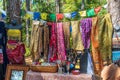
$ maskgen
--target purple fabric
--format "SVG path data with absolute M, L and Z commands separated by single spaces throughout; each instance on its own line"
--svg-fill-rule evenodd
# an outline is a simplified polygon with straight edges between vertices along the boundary
M 85 49 L 88 49 L 90 46 L 90 37 L 92 24 L 92 19 L 91 18 L 87 18 L 82 20 L 81 21 L 81 26 L 80 30 L 81 28 L 80 32 L 81 30 L 83 44 Z

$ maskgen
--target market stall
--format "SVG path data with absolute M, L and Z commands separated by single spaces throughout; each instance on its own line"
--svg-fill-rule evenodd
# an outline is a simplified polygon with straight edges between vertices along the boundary
M 21 40 L 21 25 L 18 25 L 14 22 L 6 27 L 6 32 L 8 40 L 5 44 L 7 44 L 6 47 L 7 56 L 9 61 L 9 65 L 7 67 L 6 75 L 6 79 L 4 80 L 17 80 L 15 79 L 24 80 L 98 80 L 102 78 L 100 78 L 101 72 L 104 68 L 104 66 L 112 64 L 112 63 L 118 66 L 120 66 L 115 62 L 119 60 L 120 56 L 119 54 L 120 50 L 120 46 L 119 42 L 120 38 L 119 30 L 120 26 L 117 22 L 113 27 L 111 19 L 109 12 L 101 16 L 97 16 L 103 7 L 101 6 L 93 8 L 86 10 L 82 10 L 78 11 L 76 10 L 71 12 L 61 13 L 58 11 L 55 13 L 40 12 L 36 11 L 34 12 L 26 11 L 25 18 L 28 19 L 32 18 L 32 26 L 30 30 L 31 31 L 30 42 L 30 53 L 32 57 L 32 64 L 28 65 L 25 64 L 25 46 L 23 42 Z M 6 57 L 4 56 L 1 51 L 0 57 L 2 65 L 3 63 L 3 56 Z M 66 3 L 62 4 L 66 6 Z M 58 5 L 57 3 L 56 1 L 56 5 Z M 57 6 L 58 10 L 59 6 Z M 119 71 L 119 69 L 115 71 Z M 97 76 L 95 75 L 99 75 L 99 77 Z M 7 63 L 6 61 L 5 66 Z

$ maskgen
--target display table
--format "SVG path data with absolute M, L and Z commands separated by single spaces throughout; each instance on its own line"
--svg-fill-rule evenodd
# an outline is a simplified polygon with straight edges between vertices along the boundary
M 65 74 L 51 73 L 45 73 L 35 72 L 29 71 L 28 73 L 27 71 L 26 80 L 97 80 L 99 79 L 95 79 L 95 77 L 91 75 L 87 74 L 74 75 L 70 74 L 71 75 Z

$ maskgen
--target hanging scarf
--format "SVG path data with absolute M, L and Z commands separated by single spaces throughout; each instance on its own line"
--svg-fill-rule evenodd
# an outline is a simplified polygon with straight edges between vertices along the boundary
M 62 61 L 66 60 L 66 53 L 64 41 L 63 30 L 62 23 L 57 23 L 57 27 L 56 25 L 57 29 L 57 36 L 58 50 L 58 59 Z
M 89 49 L 90 45 L 90 36 L 92 24 L 92 19 L 91 18 L 88 18 L 81 20 L 81 27 L 82 37 L 82 41 L 85 49 Z
M 100 20 L 98 26 L 99 24 L 99 31 L 98 35 L 99 33 L 98 37 L 99 43 L 99 47 L 100 53 L 104 62 L 104 64 L 110 64 L 111 63 L 111 59 L 112 47 L 112 35 L 113 29 L 110 17 L 110 14 L 106 14 L 103 18 L 99 19 Z
M 84 50 L 84 47 L 82 42 L 81 35 L 79 27 L 79 21 L 71 21 L 72 31 L 72 38 L 73 44 L 72 48 L 75 50 Z
M 39 21 L 33 21 L 32 31 L 31 32 L 31 36 L 30 49 L 31 50 L 30 53 L 31 51 L 33 61 L 35 61 L 35 57 L 34 48 L 34 42 L 35 44 L 34 39 L 36 35 L 35 36 L 36 32 L 36 31 L 35 27 L 36 29 L 39 25 Z
M 99 73 L 102 69 L 102 61 L 99 48 L 98 35 L 98 31 L 99 31 L 98 27 L 97 23 L 98 25 L 98 19 L 99 18 L 95 17 L 93 18 L 92 19 L 92 26 L 91 35 L 91 39 L 92 45 L 91 43 L 92 49 L 92 54 L 94 66 L 94 70 L 96 74 L 100 74 Z
M 56 25 L 57 24 L 53 23 L 52 22 L 51 31 L 50 30 L 51 34 L 49 46 L 49 50 L 48 61 L 52 62 L 56 60 L 57 60 L 57 40 L 56 29 Z
M 63 28 L 65 41 L 65 45 L 68 50 L 70 47 L 70 22 L 63 22 Z
M 101 69 L 102 71 L 103 65 L 107 65 L 111 63 L 111 55 L 112 51 L 110 50 L 112 50 L 111 46 L 112 48 L 112 29 L 113 31 L 112 24 L 110 19 L 110 15 L 108 14 L 107 14 L 103 17 L 98 19 L 97 17 L 95 18 L 93 18 L 93 24 L 91 36 L 92 44 L 92 51 L 93 59 L 95 67 L 95 69 L 96 73 L 100 73 Z
M 48 57 L 48 52 L 49 40 L 49 27 L 48 26 L 44 26 L 44 59 L 46 60 Z
M 31 39 L 30 48 L 33 59 L 33 61 L 38 61 L 40 59 L 41 53 L 42 51 L 43 53 L 43 48 L 42 37 L 43 33 L 41 32 L 43 32 L 43 28 L 41 24 L 40 25 L 39 21 L 34 21 L 33 23 L 31 35 Z M 41 26 L 41 27 L 40 28 L 40 26 Z

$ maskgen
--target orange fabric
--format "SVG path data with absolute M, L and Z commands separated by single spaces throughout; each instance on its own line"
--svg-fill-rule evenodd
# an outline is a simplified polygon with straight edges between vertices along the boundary
M 95 73 L 99 74 L 99 73 L 102 69 L 102 60 L 100 54 L 99 46 L 98 35 L 98 29 L 97 22 L 98 24 L 98 19 L 99 18 L 96 17 L 92 18 L 92 24 L 93 22 L 92 26 L 91 35 L 92 49 L 92 54 L 94 66 Z

